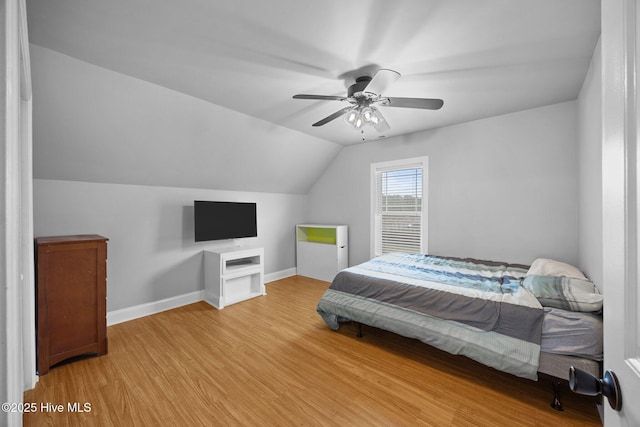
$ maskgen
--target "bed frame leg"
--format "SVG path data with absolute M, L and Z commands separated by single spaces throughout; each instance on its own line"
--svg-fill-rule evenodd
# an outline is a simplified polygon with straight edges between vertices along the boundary
M 561 403 L 560 398 L 560 382 L 558 381 L 552 381 L 553 392 L 554 394 L 553 400 L 551 403 L 551 407 L 554 409 L 558 411 L 562 411 L 564 410 Z
M 362 324 L 360 323 L 358 323 L 357 338 L 361 338 L 363 337 L 362 328 Z

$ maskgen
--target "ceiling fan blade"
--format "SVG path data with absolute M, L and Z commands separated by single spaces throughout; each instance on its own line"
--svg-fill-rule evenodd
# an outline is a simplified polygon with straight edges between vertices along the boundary
M 343 101 L 347 99 L 346 97 L 342 96 L 336 96 L 320 95 L 302 94 L 298 94 L 293 96 L 293 99 L 298 99 L 319 100 L 330 100 Z
M 387 102 L 382 103 L 381 105 L 394 107 L 407 108 L 413 108 L 424 109 L 437 110 L 441 108 L 444 104 L 443 100 L 439 99 L 415 98 L 391 97 L 386 97 Z
M 345 114 L 353 108 L 354 107 L 350 106 L 342 109 L 336 112 L 313 124 L 312 126 L 317 127 L 321 126 Z
M 393 70 L 387 69 L 380 69 L 375 75 L 363 91 L 365 92 L 372 93 L 379 95 L 383 93 L 390 85 L 400 78 L 401 74 Z

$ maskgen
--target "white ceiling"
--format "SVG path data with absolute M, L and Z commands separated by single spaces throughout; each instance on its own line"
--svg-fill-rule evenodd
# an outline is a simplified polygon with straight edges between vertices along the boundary
M 362 137 L 339 119 L 316 129 L 311 124 L 346 106 L 337 101 L 292 100 L 292 95 L 300 93 L 343 95 L 358 74 L 372 74 L 379 68 L 390 68 L 403 74 L 384 96 L 442 98 L 445 106 L 439 111 L 384 108 L 383 112 L 392 129 L 383 134 L 388 137 L 576 99 L 600 33 L 600 2 L 596 0 L 449 0 L 383 1 L 236 0 L 230 1 L 198 0 L 27 0 L 30 42 L 93 64 L 163 86 L 266 121 L 344 145 L 360 142 Z M 368 129 L 364 137 L 374 139 L 381 135 Z

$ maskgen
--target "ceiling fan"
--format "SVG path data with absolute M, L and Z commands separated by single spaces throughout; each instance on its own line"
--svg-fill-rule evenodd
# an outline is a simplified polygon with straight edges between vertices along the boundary
M 357 130 L 361 130 L 363 126 L 368 125 L 372 126 L 378 131 L 383 131 L 390 128 L 388 124 L 376 106 L 437 110 L 441 108 L 444 102 L 440 99 L 395 97 L 382 96 L 383 92 L 402 75 L 396 71 L 388 69 L 380 69 L 373 77 L 367 76 L 358 77 L 355 83 L 348 88 L 347 96 L 317 95 L 303 94 L 293 95 L 294 99 L 324 100 L 333 101 L 347 101 L 350 105 L 336 112 L 313 124 L 314 127 L 322 126 L 344 115 L 347 123 Z

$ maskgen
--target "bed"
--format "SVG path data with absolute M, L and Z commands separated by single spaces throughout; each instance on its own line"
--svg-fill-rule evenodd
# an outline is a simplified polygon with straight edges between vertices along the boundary
M 450 353 L 463 355 L 491 367 L 521 377 L 537 380 L 539 373 L 566 380 L 572 365 L 600 377 L 602 354 L 602 297 L 595 286 L 576 268 L 567 264 L 547 259 L 536 259 L 531 266 L 466 258 L 441 257 L 432 255 L 391 253 L 339 272 L 317 305 L 317 311 L 331 329 L 337 330 L 342 322 L 351 321 L 375 327 L 416 339 Z

